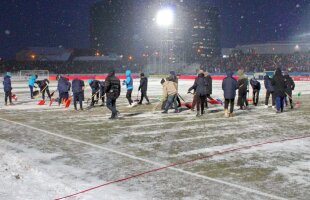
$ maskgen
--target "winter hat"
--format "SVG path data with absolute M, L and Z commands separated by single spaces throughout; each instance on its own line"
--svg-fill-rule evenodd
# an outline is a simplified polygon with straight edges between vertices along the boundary
M 144 78 L 144 73 L 141 73 L 140 76 L 142 77 L 143 76 Z
M 6 76 L 7 76 L 11 77 L 11 75 L 12 77 L 11 72 L 6 72 Z
M 231 70 L 227 70 L 226 73 L 228 77 L 232 77 L 233 75 L 233 71 Z
M 170 75 L 175 76 L 176 76 L 176 75 L 175 71 L 170 71 Z
M 162 85 L 165 81 L 165 79 L 163 77 L 160 82 Z
M 88 80 L 88 83 L 89 85 L 92 84 L 93 80 Z

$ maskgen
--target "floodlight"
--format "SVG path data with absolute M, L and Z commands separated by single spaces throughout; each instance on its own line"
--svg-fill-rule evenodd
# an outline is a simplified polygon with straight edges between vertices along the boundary
M 162 9 L 157 12 L 156 19 L 157 24 L 162 27 L 168 27 L 172 25 L 174 20 L 174 11 L 170 8 L 164 8 Z

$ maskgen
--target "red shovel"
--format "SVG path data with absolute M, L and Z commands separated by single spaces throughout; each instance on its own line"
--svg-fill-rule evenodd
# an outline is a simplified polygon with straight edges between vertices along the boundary
M 72 99 L 72 97 L 70 97 L 65 101 L 64 105 L 65 103 L 65 108 L 67 108 L 71 105 Z

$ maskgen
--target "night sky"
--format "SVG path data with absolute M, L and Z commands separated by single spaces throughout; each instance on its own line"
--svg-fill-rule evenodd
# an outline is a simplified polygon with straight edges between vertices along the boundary
M 85 48 L 89 47 L 89 6 L 99 0 L 2 0 L 0 10 L 0 57 L 5 58 L 14 57 L 16 52 L 30 46 L 62 46 L 66 48 Z M 310 32 L 310 0 L 213 0 L 213 4 L 219 8 L 221 13 L 222 41 L 222 47 L 233 47 L 239 44 L 256 43 L 271 41 L 281 41 L 294 39 L 301 34 L 305 34 Z

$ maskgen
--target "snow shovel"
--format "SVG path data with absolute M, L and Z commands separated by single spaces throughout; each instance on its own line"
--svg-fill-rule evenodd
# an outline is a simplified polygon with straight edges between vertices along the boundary
M 183 97 L 179 95 L 181 94 L 177 94 L 179 97 L 184 103 L 185 104 L 181 104 L 181 106 L 184 106 L 188 108 L 189 109 L 193 108 L 192 107 L 192 104 L 190 103 L 186 103 L 187 102 L 183 99 L 185 98 L 181 98 Z
M 137 98 L 133 101 L 135 102 L 140 102 L 139 95 L 140 91 L 138 90 Z
M 56 99 L 52 98 L 49 104 L 49 106 L 51 106 L 55 100 Z
M 218 100 L 220 99 L 214 99 L 212 100 L 208 100 L 208 103 L 215 105 L 222 105 L 222 102 Z
M 93 95 L 92 96 L 92 97 L 87 99 L 87 105 L 90 103 L 88 102 L 92 100 L 92 98 L 96 97 L 94 96 L 98 94 L 100 90 L 99 90 Z M 98 99 L 98 101 L 99 101 L 99 100 Z
M 33 96 L 36 97 L 40 94 L 39 90 L 35 90 L 34 92 L 33 90 Z
M 44 105 L 45 103 L 45 99 L 43 99 L 39 101 L 38 104 L 39 105 Z M 45 91 L 48 85 L 46 85 L 42 91 L 41 92 L 41 93 Z
M 65 108 L 68 108 L 71 104 L 72 100 L 72 96 L 71 96 L 63 103 L 65 104 Z
M 14 101 L 17 101 L 17 95 L 16 94 L 12 94 L 11 97 Z

